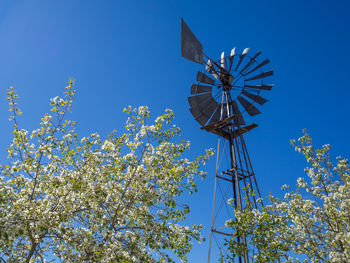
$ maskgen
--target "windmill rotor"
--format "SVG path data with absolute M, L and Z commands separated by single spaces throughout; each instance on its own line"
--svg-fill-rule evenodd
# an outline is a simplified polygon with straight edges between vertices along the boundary
M 239 54 L 236 48 L 232 49 L 229 56 L 225 56 L 223 51 L 217 61 L 210 59 L 203 51 L 202 45 L 182 19 L 182 56 L 194 62 L 201 64 L 205 64 L 205 72 L 198 71 L 196 78 L 197 83 L 191 85 L 191 95 L 188 99 L 190 107 L 190 111 L 195 119 L 204 129 L 206 125 L 214 123 L 229 117 L 235 115 L 234 123 L 237 127 L 245 124 L 244 115 L 254 116 L 262 112 L 257 108 L 269 101 L 260 95 L 261 91 L 270 91 L 274 84 L 266 83 L 266 79 L 273 75 L 273 70 L 264 70 L 265 66 L 271 62 L 267 59 L 260 61 L 258 59 L 261 54 L 260 50 L 251 56 L 248 53 L 250 49 L 246 48 Z M 208 59 L 204 63 L 204 57 Z
M 210 58 L 205 64 L 205 72 L 198 71 L 196 79 L 197 83 L 191 85 L 191 95 L 188 99 L 190 106 L 190 110 L 195 119 L 204 127 L 208 124 L 219 121 L 232 115 L 237 115 L 234 122 L 238 126 L 245 125 L 244 116 L 245 112 L 250 116 L 254 116 L 261 113 L 258 108 L 269 101 L 261 95 L 262 91 L 268 91 L 272 89 L 273 84 L 267 84 L 266 79 L 274 74 L 272 70 L 264 70 L 264 66 L 268 64 L 269 60 L 258 62 L 257 57 L 262 54 L 259 50 L 254 56 L 247 55 L 248 49 L 246 49 L 240 54 L 231 54 L 226 57 L 222 54 L 219 60 L 217 60 L 214 64 Z M 222 94 L 230 94 L 231 99 L 227 98 L 222 101 Z M 222 105 L 226 101 L 229 105 L 230 114 L 227 113 L 227 108 Z

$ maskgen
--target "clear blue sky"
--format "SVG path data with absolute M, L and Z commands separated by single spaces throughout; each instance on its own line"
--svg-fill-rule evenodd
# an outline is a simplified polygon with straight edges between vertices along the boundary
M 35 129 L 43 112 L 47 112 L 50 98 L 61 95 L 69 77 L 75 78 L 78 92 L 72 119 L 79 121 L 79 132 L 83 136 L 95 131 L 105 134 L 115 128 L 121 131 L 125 118 L 122 109 L 128 105 L 148 105 L 155 116 L 167 108 L 172 108 L 176 115 L 176 123 L 183 129 L 182 138 L 192 142 L 191 155 L 199 155 L 205 148 L 216 147 L 216 137 L 201 130 L 188 111 L 187 97 L 196 72 L 201 66 L 183 59 L 180 55 L 180 20 L 182 16 L 203 44 L 207 53 L 218 58 L 222 50 L 229 52 L 235 45 L 241 50 L 248 46 L 254 51 L 261 50 L 264 56 L 270 59 L 275 72 L 273 90 L 266 95 L 269 100 L 261 109 L 262 113 L 254 119 L 260 125 L 245 137 L 262 194 L 279 193 L 280 186 L 284 184 L 294 185 L 297 177 L 303 176 L 304 160 L 289 144 L 289 139 L 300 137 L 302 128 L 307 128 L 318 145 L 331 143 L 335 155 L 349 156 L 349 134 L 350 60 L 349 49 L 350 5 L 348 1 L 295 0 L 291 1 L 272 0 L 184 1 L 116 1 L 34 1 L 0 0 L 0 121 L 1 125 L 0 136 L 1 157 L 4 158 L 11 134 L 11 127 L 8 121 L 6 90 L 9 86 L 14 86 L 21 97 L 20 106 L 24 113 L 20 123 L 28 130 Z M 206 168 L 209 178 L 200 184 L 200 192 L 187 201 L 192 205 L 192 213 L 188 222 L 206 225 L 204 235 L 208 238 L 215 159 Z M 190 256 L 190 262 L 205 262 L 208 242 L 201 245 L 196 245 Z

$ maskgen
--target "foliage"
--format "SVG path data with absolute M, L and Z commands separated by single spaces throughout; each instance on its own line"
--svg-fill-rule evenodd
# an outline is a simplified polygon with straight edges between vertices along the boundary
M 51 99 L 51 113 L 43 116 L 39 128 L 31 132 L 19 128 L 18 117 L 21 113 L 17 106 L 18 95 L 12 87 L 8 92 L 10 110 L 14 114 L 9 118 L 14 122 L 13 142 L 8 149 L 9 164 L 1 166 L 2 176 L 0 180 L 0 257 L 3 262 L 45 262 L 52 261 L 77 262 L 173 262 L 172 256 L 178 256 L 182 261 L 186 261 L 186 255 L 192 247 L 192 240 L 201 241 L 200 225 L 188 226 L 180 225 L 190 211 L 189 206 L 179 200 L 184 193 L 196 191 L 195 177 L 206 175 L 198 169 L 213 152 L 209 151 L 192 161 L 181 157 L 189 147 L 189 142 L 176 142 L 181 130 L 170 122 L 174 117 L 173 111 L 167 109 L 164 114 L 156 118 L 152 125 L 147 124 L 150 118 L 150 111 L 144 105 L 136 109 L 129 107 L 124 110 L 129 116 L 125 126 L 126 132 L 120 136 L 115 130 L 104 140 L 96 132 L 87 137 L 79 138 L 74 121 L 66 120 L 66 113 L 70 112 L 75 93 L 71 80 L 62 98 L 58 97 Z
M 329 152 L 331 145 L 325 145 L 319 149 L 314 148 L 310 135 L 304 130 L 304 136 L 295 141 L 291 142 L 295 149 L 303 154 L 311 166 L 305 169 L 307 178 L 298 178 L 296 188 L 293 192 L 288 186 L 281 187 L 285 192 L 284 198 L 269 197 L 270 204 L 259 210 L 252 209 L 251 203 L 241 211 L 235 211 L 237 221 L 230 221 L 230 225 L 235 229 L 238 228 L 239 233 L 246 236 L 249 243 L 248 246 L 239 246 L 234 238 L 228 241 L 228 246 L 232 253 L 241 255 L 255 244 L 255 253 L 250 251 L 254 256 L 254 262 L 298 262 L 303 258 L 308 262 L 350 262 L 350 170 L 348 160 L 338 157 L 335 165 L 332 164 Z

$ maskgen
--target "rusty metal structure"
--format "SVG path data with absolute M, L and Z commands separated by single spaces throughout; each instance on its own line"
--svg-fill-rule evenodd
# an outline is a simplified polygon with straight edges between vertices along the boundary
M 268 101 L 259 94 L 271 90 L 274 84 L 265 84 L 266 79 L 273 75 L 273 70 L 263 70 L 269 63 L 269 59 L 259 60 L 261 52 L 257 52 L 252 56 L 248 55 L 249 48 L 244 49 L 240 54 L 234 47 L 229 56 L 225 56 L 223 51 L 219 60 L 213 60 L 203 52 L 203 47 L 182 18 L 181 25 L 181 47 L 182 57 L 205 66 L 205 71 L 198 71 L 196 78 L 197 82 L 191 86 L 191 95 L 188 99 L 190 111 L 203 130 L 218 135 L 217 155 L 215 180 L 208 255 L 208 262 L 210 262 L 213 251 L 212 247 L 215 243 L 219 249 L 215 250 L 223 257 L 233 262 L 246 263 L 253 261 L 255 250 L 249 246 L 249 252 L 242 256 L 236 257 L 229 255 L 229 251 L 225 250 L 223 243 L 227 238 L 231 238 L 234 231 L 227 226 L 227 220 L 235 220 L 233 209 L 243 209 L 249 201 L 257 209 L 263 204 L 256 199 L 260 198 L 260 193 L 251 162 L 244 139 L 244 134 L 257 127 L 255 123 L 246 124 L 246 120 L 262 112 L 255 106 L 264 104 Z M 237 244 L 248 245 L 246 237 L 237 232 L 235 236 Z M 232 206 L 227 204 L 228 198 Z

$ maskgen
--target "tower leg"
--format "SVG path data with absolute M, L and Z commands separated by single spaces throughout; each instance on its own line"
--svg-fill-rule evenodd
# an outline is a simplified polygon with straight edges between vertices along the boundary
M 241 135 L 233 132 L 233 125 L 231 126 L 230 138 L 219 137 L 217 150 L 217 154 L 215 179 L 212 210 L 208 257 L 208 263 L 212 260 L 217 261 L 218 258 L 211 258 L 212 254 L 217 256 L 216 252 L 220 251 L 222 257 L 227 259 L 230 258 L 233 262 L 246 263 L 250 262 L 254 252 L 254 248 L 248 248 L 251 252 L 235 258 L 224 248 L 224 241 L 232 237 L 234 231 L 225 225 L 226 220 L 235 220 L 234 209 L 244 209 L 248 202 L 252 202 L 257 209 L 258 203 L 255 197 L 252 193 L 254 190 L 259 198 L 260 194 L 242 133 Z M 247 240 L 245 236 L 238 233 L 236 239 L 237 243 L 247 246 Z M 233 204 L 233 208 L 227 204 L 228 198 L 232 198 Z M 217 246 L 216 251 L 213 245 Z
M 213 234 L 213 227 L 214 219 L 215 205 L 216 195 L 217 179 L 218 179 L 216 175 L 215 178 L 214 188 L 213 199 L 212 209 L 211 222 L 210 235 L 209 242 L 208 259 L 208 263 L 210 262 L 211 251 Z M 220 136 L 218 140 L 217 150 L 216 165 L 216 169 L 215 173 L 217 176 L 218 170 L 219 155 L 220 149 L 220 138 L 221 140 Z

